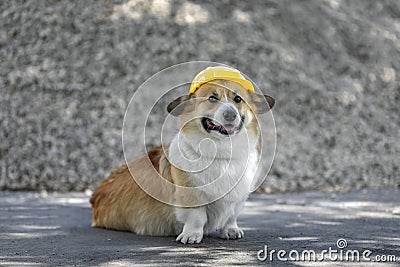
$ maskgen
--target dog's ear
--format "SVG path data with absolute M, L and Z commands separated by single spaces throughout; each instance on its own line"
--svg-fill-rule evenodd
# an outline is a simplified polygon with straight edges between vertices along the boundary
M 182 114 L 186 107 L 187 107 L 193 104 L 193 98 L 191 94 L 189 95 L 184 95 L 175 99 L 167 106 L 167 110 L 170 114 L 174 116 L 178 116 Z
M 251 99 L 256 108 L 256 112 L 260 114 L 265 113 L 272 109 L 275 104 L 275 99 L 272 97 L 268 95 L 256 94 L 251 94 Z

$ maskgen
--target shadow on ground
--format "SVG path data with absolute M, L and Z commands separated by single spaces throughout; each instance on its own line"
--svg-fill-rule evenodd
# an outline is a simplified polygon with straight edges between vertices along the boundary
M 267 264 L 257 259 L 257 252 L 267 245 L 269 251 L 282 249 L 287 251 L 294 250 L 300 251 L 313 249 L 318 253 L 326 248 L 338 249 L 336 242 L 340 237 L 346 239 L 348 249 L 363 251 L 367 249 L 372 251 L 371 260 L 377 255 L 395 255 L 400 261 L 400 217 L 396 211 L 400 205 L 400 196 L 399 191 L 370 191 L 335 194 L 314 192 L 310 193 L 268 195 L 256 194 L 252 196 L 239 223 L 245 229 L 245 238 L 241 240 L 220 240 L 216 234 L 205 238 L 201 244 L 186 246 L 175 242 L 173 237 L 155 237 L 139 236 L 131 233 L 112 231 L 90 227 L 91 213 L 87 197 L 83 193 L 51 194 L 47 196 L 41 196 L 37 193 L 22 193 L 0 192 L 0 241 L 2 249 L 0 253 L 1 265 L 103 265 L 206 265 L 210 264 L 218 266 Z M 297 266 L 305 263 L 293 261 L 286 264 Z M 275 255 L 272 263 L 281 266 Z M 344 263 L 328 261 L 334 265 Z

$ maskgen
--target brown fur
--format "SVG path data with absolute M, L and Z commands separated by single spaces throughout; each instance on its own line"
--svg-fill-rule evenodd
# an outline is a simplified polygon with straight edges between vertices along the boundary
M 103 181 L 94 193 L 90 200 L 93 210 L 92 226 L 118 230 L 132 231 L 138 234 L 151 235 L 175 235 L 179 229 L 175 229 L 176 222 L 174 216 L 173 211 L 171 206 L 163 203 L 151 197 L 141 189 L 132 177 L 127 165 L 123 165 L 111 173 L 109 177 Z M 141 170 L 134 175 L 145 177 L 149 181 L 159 179 L 155 170 L 160 174 L 160 168 L 164 178 L 172 182 L 170 172 L 171 166 L 165 157 L 161 145 L 150 151 L 147 155 L 137 159 L 128 164 L 136 170 Z M 151 163 L 147 159 L 148 155 Z M 140 166 L 139 169 L 134 167 Z
M 180 233 L 183 225 L 176 220 L 174 213 L 173 206 L 163 203 L 149 196 L 138 184 L 150 186 L 161 194 L 169 197 L 169 203 L 175 200 L 178 205 L 182 203 L 202 203 L 197 199 L 202 194 L 187 194 L 184 188 L 178 187 L 192 187 L 184 171 L 176 168 L 170 163 L 164 153 L 163 147 L 159 146 L 148 152 L 148 154 L 130 162 L 129 166 L 123 165 L 111 173 L 107 179 L 103 181 L 94 193 L 90 200 L 93 209 L 92 220 L 92 226 L 118 230 L 129 231 L 139 234 L 148 235 L 175 235 Z M 213 111 L 216 107 L 204 100 L 211 95 L 223 95 L 226 87 L 230 88 L 226 93 L 232 100 L 236 94 L 241 96 L 244 101 L 236 104 L 239 111 L 245 113 L 250 119 L 250 123 L 245 127 L 254 133 L 254 138 L 258 138 L 258 129 L 257 122 L 253 113 L 265 108 L 259 100 L 262 97 L 266 97 L 271 109 L 273 104 L 267 96 L 251 94 L 239 85 L 229 81 L 215 81 L 203 85 L 193 94 L 184 96 L 172 102 L 168 107 L 168 111 L 172 113 L 174 108 L 180 103 L 190 100 L 190 105 L 184 105 L 176 110 L 177 115 L 181 115 L 182 130 L 187 133 L 199 131 L 201 126 L 198 120 L 193 120 L 183 127 L 184 123 L 190 120 L 194 114 L 189 114 L 193 109 L 200 114 Z M 166 187 L 160 182 L 162 178 L 178 186 L 175 190 Z M 130 169 L 135 171 L 133 180 Z
M 173 101 L 168 107 L 168 111 L 174 115 L 181 115 L 181 130 L 188 134 L 197 132 L 201 127 L 200 120 L 193 120 L 192 118 L 202 116 L 202 114 L 215 112 L 218 106 L 207 101 L 210 96 L 214 96 L 219 99 L 226 94 L 228 98 L 233 100 L 235 96 L 239 96 L 244 100 L 240 103 L 235 103 L 233 102 L 241 114 L 245 114 L 249 120 L 249 124 L 245 126 L 249 132 L 253 132 L 255 136 L 258 136 L 258 122 L 253 113 L 265 113 L 273 107 L 275 102 L 273 98 L 267 95 L 262 95 L 251 93 L 235 82 L 223 80 L 214 80 L 200 86 L 196 92 L 189 95 L 185 95 Z

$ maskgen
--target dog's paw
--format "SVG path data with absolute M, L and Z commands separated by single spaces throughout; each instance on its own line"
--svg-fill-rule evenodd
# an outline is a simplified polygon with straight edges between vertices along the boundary
M 232 228 L 229 228 L 221 230 L 221 238 L 226 239 L 239 239 L 244 237 L 244 233 L 240 228 L 236 227 Z
M 188 244 L 200 243 L 203 237 L 203 232 L 196 231 L 194 232 L 182 232 L 176 239 L 176 241 L 179 241 L 184 244 L 190 243 Z

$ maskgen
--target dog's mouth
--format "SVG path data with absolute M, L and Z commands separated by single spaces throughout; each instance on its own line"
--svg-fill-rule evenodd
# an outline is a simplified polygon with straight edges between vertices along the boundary
M 243 125 L 244 120 L 244 116 L 242 116 L 241 119 L 240 124 L 236 126 L 237 125 L 229 124 L 229 123 L 224 125 L 220 124 L 213 120 L 207 117 L 203 117 L 201 121 L 203 127 L 209 134 L 211 131 L 215 131 L 223 135 L 232 135 L 240 131 Z

